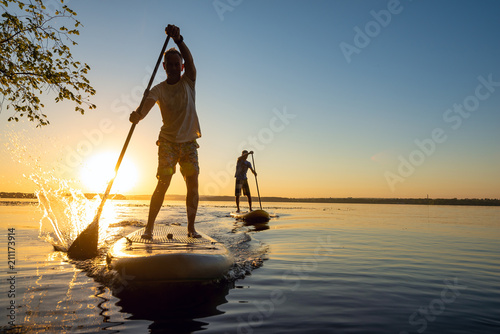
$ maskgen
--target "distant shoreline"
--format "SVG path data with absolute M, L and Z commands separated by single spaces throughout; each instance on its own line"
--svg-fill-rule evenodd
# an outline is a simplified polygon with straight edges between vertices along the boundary
M 473 206 L 500 206 L 500 199 L 490 199 L 486 198 L 482 199 L 460 199 L 454 198 L 450 199 L 442 198 L 355 198 L 351 197 L 343 198 L 298 198 L 276 197 L 261 197 L 262 202 L 309 203 L 333 203 L 356 204 L 400 204 L 423 205 L 450 205 Z M 7 192 L 0 192 L 0 198 L 36 199 L 36 195 L 33 193 Z M 128 195 L 112 194 L 109 199 L 126 200 L 149 200 L 151 195 Z M 234 201 L 234 196 L 205 196 L 201 195 L 199 201 Z M 167 195 L 165 200 L 184 200 L 186 195 Z M 84 194 L 88 198 L 93 198 L 98 194 Z M 257 198 L 252 199 L 256 202 Z

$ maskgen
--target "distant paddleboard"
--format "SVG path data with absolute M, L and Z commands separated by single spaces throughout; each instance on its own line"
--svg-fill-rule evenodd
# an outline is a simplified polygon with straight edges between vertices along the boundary
M 187 236 L 187 228 L 179 226 L 155 226 L 152 240 L 141 239 L 141 236 L 144 232 L 144 227 L 119 240 L 110 250 L 107 255 L 107 262 L 109 267 L 115 270 L 126 280 L 132 283 L 144 283 L 157 281 L 183 282 L 208 281 L 220 278 L 229 270 L 233 263 L 233 257 L 225 246 L 203 233 L 197 232 L 203 237 L 199 238 L 192 238 Z
M 255 211 L 246 212 L 242 212 L 238 213 L 236 212 L 229 214 L 234 218 L 243 220 L 248 223 L 252 224 L 253 223 L 262 223 L 267 222 L 270 220 L 270 216 L 266 211 L 262 210 L 253 210 Z

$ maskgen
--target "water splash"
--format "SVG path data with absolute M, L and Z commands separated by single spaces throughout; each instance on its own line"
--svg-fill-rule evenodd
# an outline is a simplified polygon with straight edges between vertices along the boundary
M 78 181 L 56 176 L 53 162 L 54 144 L 58 141 L 24 129 L 4 131 L 5 146 L 13 164 L 17 164 L 24 180 L 31 180 L 36 186 L 35 193 L 38 199 L 40 208 L 44 214 L 40 222 L 39 237 L 55 246 L 59 250 L 67 251 L 75 239 L 88 225 L 93 219 L 100 200 L 98 196 L 88 200 L 83 192 L 74 186 Z M 99 240 L 104 240 L 107 227 L 106 221 L 100 227 L 99 231 L 100 236 Z M 52 144 L 47 147 L 47 143 Z M 23 180 L 18 180 L 19 184 Z
M 88 200 L 80 190 L 70 187 L 67 180 L 56 178 L 52 176 L 33 174 L 28 177 L 37 185 L 38 189 L 35 193 L 39 201 L 40 207 L 45 213 L 40 222 L 40 230 L 39 237 L 49 242 L 61 250 L 67 251 L 76 238 L 87 226 L 92 220 L 95 214 L 98 203 L 98 199 Z

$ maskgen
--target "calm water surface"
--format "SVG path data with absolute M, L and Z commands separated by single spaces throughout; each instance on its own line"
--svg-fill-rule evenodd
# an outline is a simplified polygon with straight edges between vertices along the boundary
M 108 271 L 105 265 L 106 248 L 120 237 L 136 229 L 145 222 L 148 208 L 146 201 L 108 201 L 104 218 L 110 225 L 101 257 L 92 261 L 70 262 L 64 253 L 54 251 L 49 243 L 38 238 L 42 214 L 36 202 L 2 200 L 0 204 L 2 255 L 0 269 L 2 273 L 1 310 L 3 331 L 14 333 L 190 333 L 201 331 L 206 333 L 500 333 L 500 207 L 421 206 L 397 205 L 272 203 L 264 208 L 278 216 L 263 226 L 247 226 L 227 216 L 234 209 L 232 203 L 204 202 L 200 206 L 197 228 L 226 244 L 236 258 L 236 264 L 223 282 L 200 286 L 165 286 L 147 291 L 128 292 L 127 287 L 116 273 Z M 184 204 L 173 201 L 159 215 L 159 223 L 184 222 Z M 8 267 L 7 242 L 8 228 L 15 228 L 15 275 Z M 8 329 L 12 316 L 16 327 Z M 9 306 L 15 303 L 15 313 Z M 15 296 L 8 294 L 13 288 Z

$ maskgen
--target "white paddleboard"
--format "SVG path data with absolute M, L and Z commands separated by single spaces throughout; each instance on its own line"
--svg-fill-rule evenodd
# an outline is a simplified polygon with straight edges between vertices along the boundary
M 142 239 L 141 236 L 144 232 L 144 227 L 121 239 L 112 246 L 107 255 L 107 261 L 109 268 L 116 270 L 126 281 L 138 283 L 158 281 L 183 282 L 194 281 L 208 281 L 220 278 L 229 270 L 234 261 L 231 254 L 224 245 L 203 233 L 197 232 L 203 237 L 199 238 L 192 238 L 187 236 L 187 228 L 179 226 L 168 226 L 159 225 L 154 228 L 152 240 Z

